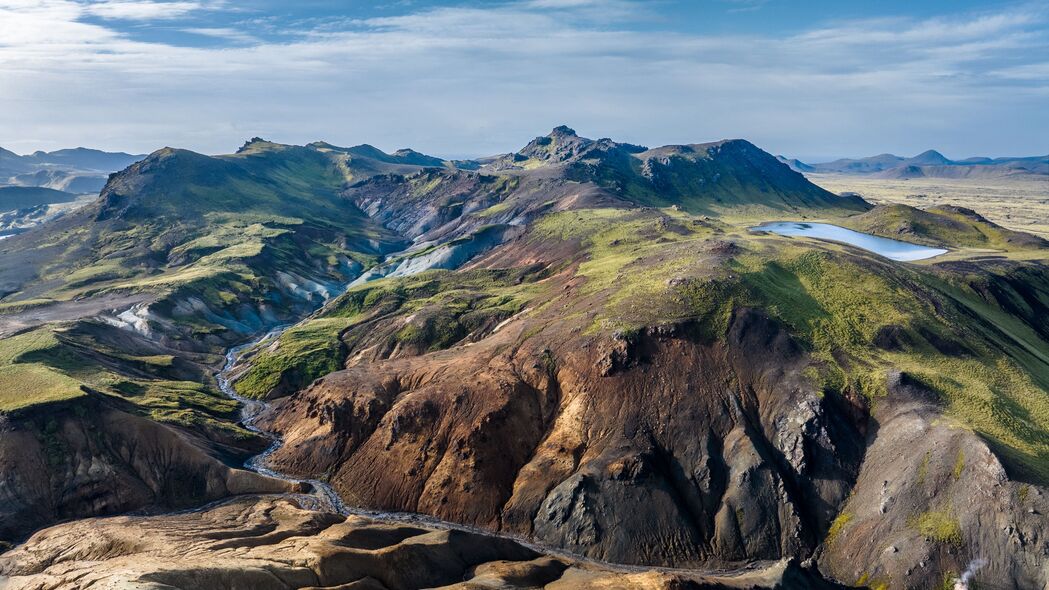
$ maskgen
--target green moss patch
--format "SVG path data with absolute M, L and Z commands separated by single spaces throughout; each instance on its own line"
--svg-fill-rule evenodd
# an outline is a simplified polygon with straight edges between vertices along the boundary
M 962 544 L 962 534 L 960 524 L 956 517 L 948 509 L 924 512 L 910 519 L 908 524 L 921 534 L 937 542 L 956 546 Z
M 846 512 L 841 512 L 832 522 L 826 537 L 826 543 L 831 544 L 834 540 L 840 536 L 853 518 L 853 514 Z

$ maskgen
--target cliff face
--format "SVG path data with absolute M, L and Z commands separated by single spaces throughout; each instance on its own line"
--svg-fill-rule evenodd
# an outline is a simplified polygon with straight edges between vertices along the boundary
M 687 566 L 772 559 L 811 553 L 849 490 L 861 460 L 865 407 L 822 397 L 800 374 L 810 363 L 800 348 L 781 328 L 757 310 L 741 309 L 732 317 L 726 341 L 704 343 L 688 324 L 614 338 L 581 336 L 572 324 L 547 329 L 541 339 L 520 340 L 531 324 L 519 319 L 466 350 L 355 366 L 325 378 L 302 393 L 275 404 L 270 425 L 283 433 L 286 445 L 271 459 L 279 469 L 300 473 L 330 473 L 335 488 L 349 501 L 378 508 L 427 513 L 447 520 L 520 534 L 591 557 L 621 563 Z
M 1049 554 L 1049 539 L 1045 534 L 1049 501 L 1045 487 L 1010 478 L 998 457 L 979 436 L 944 419 L 935 394 L 902 374 L 889 375 L 889 395 L 873 415 L 878 434 L 870 439 L 862 468 L 849 500 L 843 505 L 837 521 L 845 523 L 827 542 L 820 561 L 823 571 L 841 580 L 863 580 L 872 584 L 904 579 L 912 584 L 930 577 L 948 578 L 972 568 L 991 587 L 1039 588 L 1047 583 L 1046 559 Z

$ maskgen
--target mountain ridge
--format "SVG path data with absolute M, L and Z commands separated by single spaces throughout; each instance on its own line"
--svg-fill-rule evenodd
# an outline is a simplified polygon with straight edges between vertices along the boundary
M 990 158 L 980 157 L 952 160 L 935 150 L 930 149 L 912 157 L 903 157 L 888 153 L 864 158 L 844 158 L 824 163 L 806 163 L 796 159 L 789 159 L 783 156 L 776 157 L 797 172 L 855 174 L 870 175 L 875 177 L 900 179 L 925 177 L 954 178 L 998 177 L 1028 175 L 1049 175 L 1049 156 L 1009 157 Z
M 27 155 L 22 155 L 0 148 L 0 186 L 22 186 L 48 188 L 81 194 L 97 192 L 104 186 L 108 174 L 119 171 L 145 156 L 120 152 L 109 152 L 88 148 L 78 147 L 47 152 L 39 150 Z

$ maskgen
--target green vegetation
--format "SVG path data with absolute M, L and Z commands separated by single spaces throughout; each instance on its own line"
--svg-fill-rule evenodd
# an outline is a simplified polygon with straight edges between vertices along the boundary
M 661 323 L 691 321 L 709 339 L 724 334 L 734 308 L 757 307 L 782 322 L 818 362 L 805 371 L 824 393 L 858 392 L 875 401 L 886 393 L 886 372 L 897 369 L 941 395 L 950 416 L 985 436 L 1014 474 L 1049 482 L 1049 344 L 1044 310 L 1049 308 L 1049 269 L 1036 263 L 984 264 L 964 272 L 887 262 L 875 256 L 857 256 L 835 244 L 805 243 L 777 237 L 753 236 L 736 228 L 749 226 L 751 219 L 706 220 L 671 210 L 605 210 L 560 212 L 540 219 L 533 230 L 533 240 L 576 240 L 585 248 L 585 258 L 578 262 L 578 273 L 587 279 L 583 292 L 603 298 L 604 303 L 592 317 L 590 331 L 627 331 Z
M 920 485 L 924 484 L 928 476 L 928 471 L 931 454 L 930 452 L 926 452 L 923 457 L 918 469 L 917 478 L 916 482 Z
M 961 545 L 962 541 L 961 527 L 956 517 L 948 509 L 941 509 L 924 512 L 910 519 L 908 524 L 923 535 L 940 543 L 952 545 Z
M 0 340 L 0 412 L 20 412 L 48 403 L 74 400 L 92 394 L 118 398 L 127 402 L 140 413 L 159 421 L 246 437 L 248 433 L 229 420 L 236 415 L 237 403 L 202 383 L 205 378 L 198 373 L 187 373 L 171 355 L 129 355 L 109 341 L 108 327 L 81 323 L 73 328 L 44 327 Z
M 511 204 L 504 201 L 491 206 L 474 214 L 480 217 L 491 217 L 505 212 L 511 209 Z
M 0 412 L 11 412 L 36 405 L 77 398 L 85 395 L 81 383 L 61 371 L 42 363 L 26 361 L 27 359 L 56 350 L 60 346 L 58 341 L 49 330 L 41 329 L 0 340 Z
M 339 336 L 351 323 L 347 317 L 313 319 L 286 330 L 274 345 L 264 344 L 254 357 L 249 369 L 235 384 L 236 391 L 244 397 L 263 398 L 285 381 L 290 387 L 300 388 L 314 379 L 340 369 L 344 354 L 344 348 Z
M 853 514 L 844 512 L 838 514 L 832 523 L 829 529 L 825 540 L 827 544 L 831 544 L 844 530 L 848 524 L 853 518 Z
M 319 314 L 284 332 L 275 343 L 264 343 L 251 353 L 249 368 L 234 386 L 240 395 L 256 398 L 265 397 L 283 385 L 287 389 L 283 393 L 299 389 L 316 379 L 339 369 L 345 361 L 347 344 L 366 342 L 396 346 L 410 346 L 421 352 L 446 348 L 462 340 L 472 333 L 493 327 L 500 321 L 520 311 L 535 292 L 532 282 L 540 276 L 535 268 L 510 270 L 431 271 L 408 277 L 380 279 L 352 289 L 332 302 Z M 388 317 L 392 314 L 406 316 L 406 320 L 386 332 L 376 332 L 373 320 Z
M 862 214 L 845 219 L 842 224 L 857 230 L 893 238 L 939 246 L 995 249 L 1006 251 L 1049 247 L 1049 243 L 1039 238 L 1001 227 L 966 209 L 955 207 L 935 207 L 924 210 L 905 205 L 883 205 Z
M 963 450 L 959 449 L 957 457 L 954 466 L 952 470 L 952 475 L 955 480 L 960 479 L 964 469 L 965 465 L 965 456 Z
M 864 571 L 856 581 L 854 585 L 858 587 L 864 587 L 870 590 L 888 590 L 890 584 L 887 580 L 873 578 L 870 572 Z
M 34 405 L 77 398 L 85 394 L 79 382 L 45 366 L 37 364 L 27 364 L 25 365 L 12 365 L 0 367 L 0 412 L 10 412 Z

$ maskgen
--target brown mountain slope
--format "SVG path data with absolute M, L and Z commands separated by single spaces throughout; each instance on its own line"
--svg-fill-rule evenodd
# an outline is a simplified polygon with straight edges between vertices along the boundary
M 350 504 L 412 512 L 522 535 L 591 557 L 633 564 L 690 566 L 735 565 L 763 559 L 814 557 L 840 580 L 916 584 L 929 577 L 950 578 L 982 554 L 999 559 L 982 574 L 1018 585 L 1045 584 L 1038 558 L 1049 546 L 1036 532 L 1045 524 L 1046 397 L 1049 271 L 1043 264 L 996 262 L 921 270 L 832 245 L 798 245 L 783 239 L 746 236 L 720 222 L 645 210 L 567 212 L 539 220 L 532 233 L 500 248 L 464 270 L 375 283 L 350 292 L 303 331 L 333 329 L 345 368 L 272 405 L 266 427 L 280 432 L 286 443 L 270 460 L 280 471 L 325 475 Z M 1027 548 L 1012 554 L 1012 535 Z

